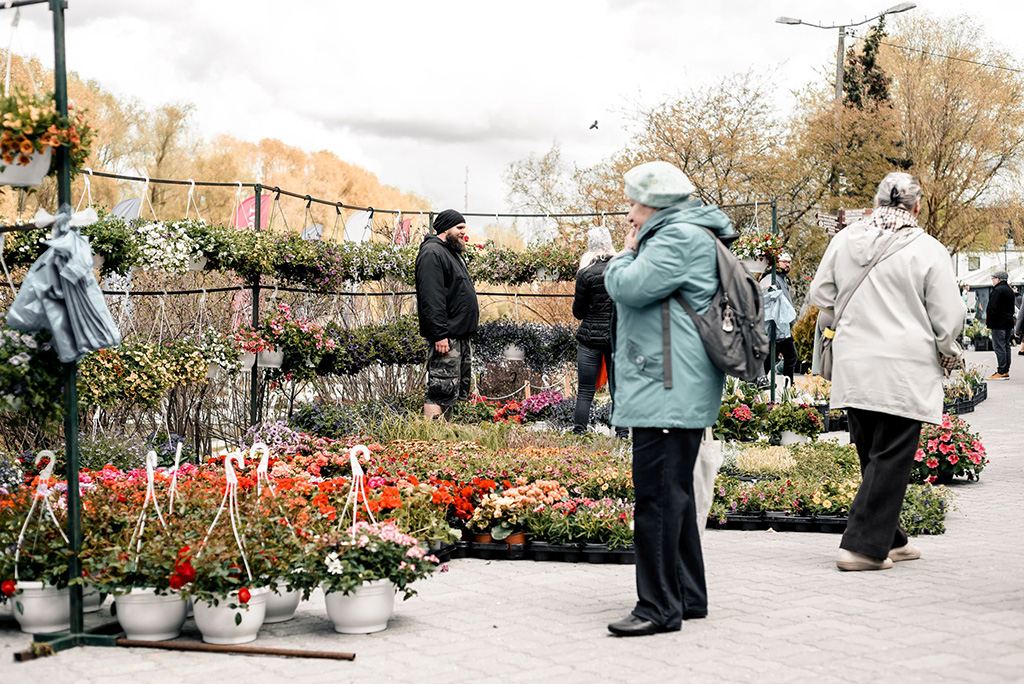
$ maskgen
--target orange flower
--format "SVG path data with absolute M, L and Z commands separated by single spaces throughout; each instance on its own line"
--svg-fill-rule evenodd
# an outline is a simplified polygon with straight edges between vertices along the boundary
M 19 145 L 19 149 L 23 155 L 31 155 L 34 151 L 34 147 L 31 141 L 23 138 Z

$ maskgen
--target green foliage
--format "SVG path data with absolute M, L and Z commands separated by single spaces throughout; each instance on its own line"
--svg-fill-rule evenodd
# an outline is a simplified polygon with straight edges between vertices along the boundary
M 747 442 L 754 441 L 767 429 L 765 421 L 769 411 L 769 406 L 756 400 L 752 395 L 749 399 L 742 395 L 732 394 L 723 400 L 719 413 L 719 417 L 713 429 L 714 438 L 725 441 L 731 440 Z
M 37 333 L 26 333 L 0 324 L 0 416 L 5 420 L 16 420 L 38 425 L 48 430 L 54 429 L 63 409 L 62 383 L 59 360 L 52 346 L 50 334 L 45 331 Z M 0 312 L 0 317 L 6 318 L 6 312 Z
M 813 352 L 815 332 L 819 310 L 813 306 L 808 306 L 806 312 L 796 322 L 793 326 L 791 331 L 795 346 L 799 357 L 802 361 L 809 362 L 813 361 Z
M 776 438 L 784 431 L 791 431 L 801 435 L 813 438 L 822 432 L 824 428 L 823 420 L 817 410 L 805 404 L 797 404 L 789 402 L 784 402 L 773 406 L 768 413 L 765 422 L 765 428 L 768 434 Z

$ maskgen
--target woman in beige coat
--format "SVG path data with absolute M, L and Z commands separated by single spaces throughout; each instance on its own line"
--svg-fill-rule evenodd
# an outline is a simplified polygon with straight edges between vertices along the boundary
M 920 551 L 911 545 L 898 523 L 904 497 L 918 444 L 922 422 L 939 423 L 942 415 L 944 370 L 952 368 L 962 352 L 956 341 L 966 314 L 946 248 L 916 225 L 922 196 L 918 182 L 907 173 L 890 173 L 877 188 L 874 214 L 840 232 L 831 242 L 816 273 L 808 301 L 830 315 L 849 297 L 849 302 L 834 328 L 831 406 L 848 408 L 851 435 L 861 462 L 862 483 L 853 502 L 836 565 L 843 570 L 874 570 L 892 567 L 892 562 L 920 558 Z M 859 286 L 855 285 L 873 258 L 884 248 L 883 254 Z

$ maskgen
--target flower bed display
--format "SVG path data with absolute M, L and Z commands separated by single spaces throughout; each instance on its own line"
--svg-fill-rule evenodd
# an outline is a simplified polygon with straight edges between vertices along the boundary
M 981 472 L 989 462 L 985 450 L 977 434 L 971 431 L 963 420 L 955 415 L 945 414 L 940 425 L 925 424 L 922 429 L 919 447 L 916 453 L 914 469 L 911 474 L 911 481 L 930 483 L 937 482 L 948 482 L 955 477 L 965 477 L 969 480 L 979 480 Z

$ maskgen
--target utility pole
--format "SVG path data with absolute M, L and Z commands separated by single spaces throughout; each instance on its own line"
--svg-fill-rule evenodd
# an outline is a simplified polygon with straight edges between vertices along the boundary
M 836 73 L 835 84 L 835 101 L 842 101 L 844 89 L 843 87 L 844 77 L 845 47 L 845 39 L 846 25 L 839 26 Z

